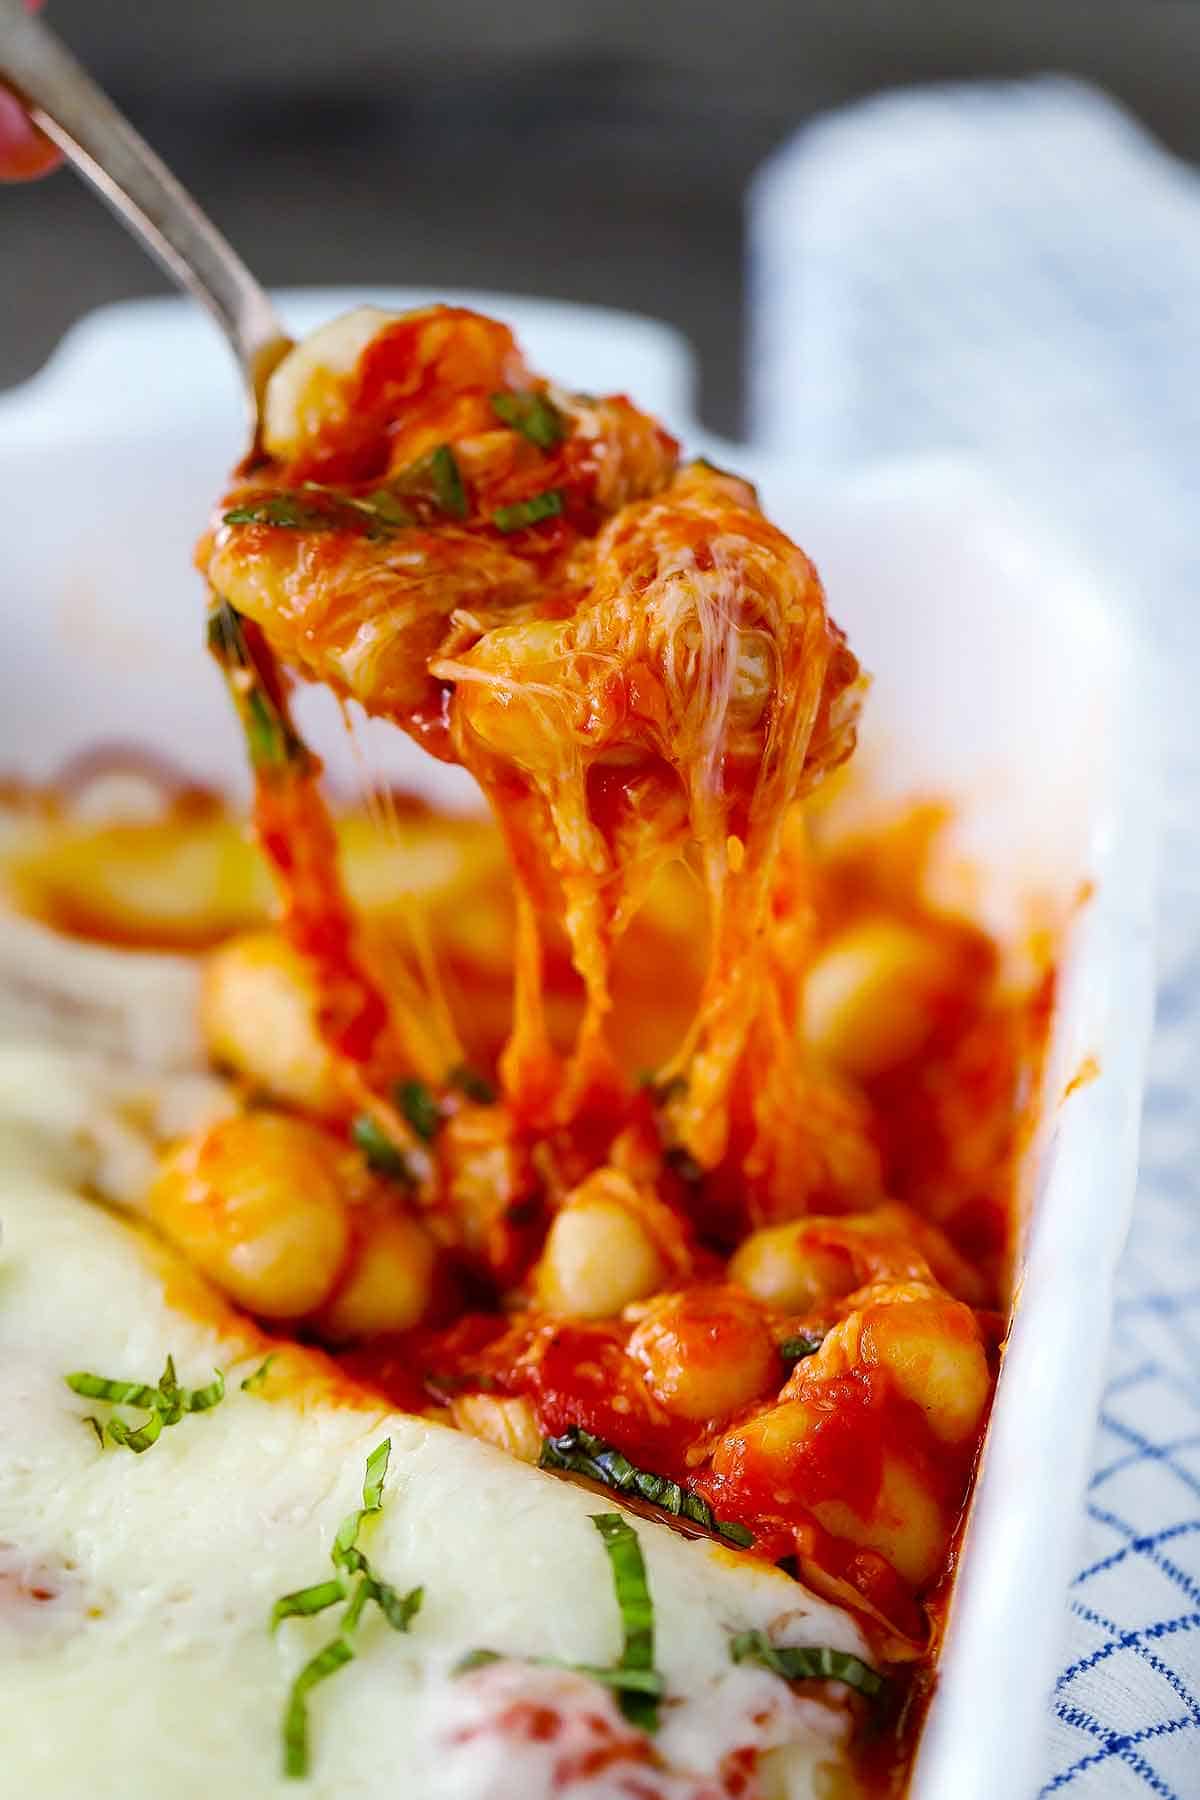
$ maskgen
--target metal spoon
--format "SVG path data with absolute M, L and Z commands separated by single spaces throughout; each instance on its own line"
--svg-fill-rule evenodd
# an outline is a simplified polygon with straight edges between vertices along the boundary
M 27 107 L 35 123 L 90 183 L 130 231 L 178 284 L 206 306 L 227 337 L 241 371 L 250 411 L 252 460 L 259 452 L 264 384 L 291 344 L 266 293 L 212 222 L 53 32 L 17 0 L 0 0 L 0 82 L 12 89 Z

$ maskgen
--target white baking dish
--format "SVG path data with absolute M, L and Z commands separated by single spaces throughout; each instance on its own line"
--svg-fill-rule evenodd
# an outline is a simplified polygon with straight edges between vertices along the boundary
M 862 740 L 872 785 L 893 795 L 946 794 L 959 805 L 957 840 L 979 874 L 978 902 L 994 920 L 1012 925 L 1033 891 L 1063 909 L 1091 882 L 1070 937 L 1042 1123 L 1027 1172 L 1034 1203 L 1017 1322 L 1001 1380 L 940 1676 L 915 1778 L 919 1800 L 1019 1800 L 1031 1791 L 1102 1374 L 1110 1284 L 1130 1208 L 1151 991 L 1150 934 L 1154 778 L 1137 661 L 1091 579 L 960 466 L 923 464 L 884 469 L 850 489 L 822 491 L 785 464 L 707 441 L 706 450 L 757 478 L 772 511 L 817 560 L 835 613 L 876 680 Z M 0 400 L 0 614 L 0 772 L 46 778 L 75 753 L 112 740 L 150 744 L 199 777 L 235 788 L 243 784 L 240 748 L 218 680 L 200 651 L 202 595 L 188 567 L 191 541 L 242 432 L 235 384 L 211 327 L 181 302 L 155 301 L 109 309 L 78 327 L 39 378 Z M 627 388 L 689 438 L 690 362 L 677 338 L 644 320 L 548 303 L 476 295 L 476 302 L 513 320 L 537 364 L 584 388 Z M 398 737 L 375 735 L 377 760 L 412 785 L 469 804 L 469 789 Z M 308 696 L 302 717 L 335 771 L 353 778 L 342 738 L 320 696 Z M 365 296 L 331 292 L 281 298 L 285 317 L 302 330 Z M 1088 1055 L 1098 1059 L 1099 1076 L 1062 1102 L 1068 1079 Z M 396 306 L 427 296 L 368 295 Z

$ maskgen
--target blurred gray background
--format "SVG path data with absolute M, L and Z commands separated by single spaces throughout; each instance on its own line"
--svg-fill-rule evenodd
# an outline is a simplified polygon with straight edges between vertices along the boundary
M 401 282 L 489 286 L 603 303 L 656 314 L 684 330 L 701 356 L 703 417 L 716 429 L 737 431 L 741 404 L 742 195 L 749 173 L 774 145 L 816 112 L 895 84 L 1057 69 L 1099 81 L 1180 154 L 1200 160 L 1200 0 L 1010 0 L 1006 3 L 875 0 L 661 0 L 437 0 L 426 6 L 347 0 L 49 0 L 48 16 L 270 284 Z M 30 189 L 0 188 L 0 387 L 34 371 L 71 320 L 93 305 L 166 285 L 77 181 L 64 172 Z

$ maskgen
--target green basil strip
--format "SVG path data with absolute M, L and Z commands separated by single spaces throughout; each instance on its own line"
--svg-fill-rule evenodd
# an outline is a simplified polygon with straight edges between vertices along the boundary
M 653 1669 L 614 1667 L 575 1663 L 548 1657 L 513 1658 L 534 1667 L 554 1668 L 586 1677 L 620 1692 L 661 1697 L 665 1689 L 664 1679 L 658 1671 Z M 485 1647 L 468 1652 L 453 1666 L 452 1675 L 459 1676 L 506 1659 L 499 1653 Z
M 154 1404 L 161 1417 L 162 1426 L 172 1426 L 178 1423 L 188 1410 L 189 1393 L 178 1382 L 173 1356 L 168 1353 L 158 1387 L 158 1396 Z
M 564 499 L 561 489 L 550 489 L 524 500 L 497 508 L 492 515 L 494 525 L 503 533 L 509 534 L 562 514 L 564 509 Z
M 870 1699 L 876 1697 L 885 1685 L 885 1678 L 855 1655 L 824 1646 L 775 1646 L 762 1630 L 753 1629 L 732 1637 L 729 1647 L 731 1659 L 736 1663 L 755 1662 L 786 1680 L 831 1679 L 841 1681 Z
M 223 514 L 224 523 L 229 525 L 260 524 L 303 531 L 317 531 L 338 529 L 341 523 L 335 513 L 306 501 L 297 493 L 279 492 L 259 500 L 238 505 Z
M 356 1588 L 344 1615 L 338 1635 L 303 1667 L 292 1684 L 283 1723 L 284 1774 L 290 1778 L 304 1778 L 309 1772 L 308 1722 L 306 1696 L 311 1689 L 355 1657 L 352 1639 L 363 1611 L 370 1600 L 375 1600 L 394 1629 L 404 1632 L 421 1605 L 424 1590 L 418 1587 L 402 1598 L 385 1586 L 363 1576 Z M 314 1613 L 320 1609 L 315 1604 L 306 1609 Z M 319 1589 L 301 1591 L 315 1596 Z M 343 1597 L 339 1584 L 338 1598 Z
M 369 1571 L 364 1557 L 356 1547 L 359 1530 L 365 1517 L 382 1510 L 382 1491 L 390 1456 L 391 1438 L 382 1441 L 367 1459 L 362 1492 L 364 1504 L 344 1519 L 337 1533 L 331 1552 L 331 1558 L 336 1566 L 351 1571 Z
M 493 1104 L 496 1099 L 496 1092 L 491 1083 L 477 1071 L 467 1064 L 459 1064 L 449 1071 L 446 1079 L 448 1085 L 457 1089 L 467 1098 L 479 1104 Z
M 284 1619 L 297 1616 L 312 1616 L 346 1598 L 345 1584 L 338 1577 L 286 1594 L 276 1601 L 272 1610 L 269 1627 L 273 1632 Z
M 351 1139 L 363 1153 L 369 1167 L 375 1172 L 408 1186 L 416 1186 L 416 1178 L 402 1149 L 394 1143 L 370 1115 L 361 1114 L 352 1122 Z
M 624 1670 L 654 1671 L 654 1614 L 643 1557 L 636 1533 L 626 1518 L 619 1514 L 591 1515 L 593 1524 L 600 1534 L 608 1555 L 624 1636 L 624 1646 L 618 1667 Z M 627 1720 L 650 1733 L 658 1728 L 658 1695 L 644 1692 L 619 1691 L 619 1702 Z
M 417 1588 L 402 1596 L 388 1584 L 377 1579 L 355 1543 L 363 1519 L 382 1510 L 384 1485 L 391 1451 L 391 1438 L 381 1441 L 367 1458 L 362 1491 L 363 1506 L 347 1516 L 339 1529 L 330 1556 L 337 1568 L 360 1574 L 335 1638 L 304 1666 L 294 1680 L 285 1710 L 282 1731 L 285 1776 L 297 1778 L 307 1775 L 309 1768 L 307 1694 L 314 1686 L 351 1660 L 355 1653 L 351 1640 L 367 1603 L 376 1603 L 393 1629 L 405 1632 L 421 1606 L 424 1589 Z M 281 1597 L 273 1607 L 270 1624 L 272 1631 L 284 1618 L 314 1615 L 347 1598 L 346 1581 L 340 1576 Z
M 220 1371 L 216 1371 L 214 1381 L 202 1389 L 190 1390 L 179 1385 L 173 1357 L 168 1353 L 159 1383 L 154 1387 L 141 1383 L 112 1380 L 83 1370 L 69 1374 L 63 1378 L 72 1391 L 80 1395 L 146 1411 L 148 1416 L 140 1425 L 132 1426 L 120 1417 L 111 1418 L 104 1427 L 91 1414 L 85 1420 L 95 1431 L 102 1447 L 105 1439 L 140 1455 L 157 1441 L 164 1428 L 176 1425 L 188 1413 L 206 1411 L 217 1405 L 224 1396 L 224 1380 Z
M 215 1371 L 214 1380 L 204 1387 L 191 1390 L 183 1390 L 186 1394 L 186 1410 L 191 1413 L 198 1413 L 210 1410 L 221 1402 L 225 1393 L 224 1377 L 220 1371 Z
M 433 452 L 429 460 L 432 482 L 437 500 L 442 510 L 451 516 L 461 519 L 466 517 L 469 509 L 466 492 L 457 460 L 448 445 L 442 445 Z
M 156 1410 L 151 1412 L 142 1426 L 134 1428 L 118 1417 L 109 1420 L 106 1427 L 107 1434 L 112 1441 L 136 1454 L 140 1454 L 149 1449 L 161 1435 L 165 1421 L 162 1413 Z
M 246 740 L 252 766 L 256 768 L 285 768 L 291 759 L 287 734 L 277 714 L 261 691 L 255 687 L 246 695 L 243 719 Z
M 160 1399 L 159 1387 L 128 1381 L 110 1380 L 88 1372 L 80 1371 L 64 1376 L 65 1382 L 72 1391 L 81 1396 L 146 1409 L 156 1408 Z
M 561 443 L 566 434 L 566 423 L 560 409 L 542 393 L 536 391 L 497 392 L 490 397 L 492 410 L 500 420 L 545 452 L 550 452 Z
M 503 1660 L 501 1653 L 485 1648 L 478 1648 L 464 1654 L 454 1665 L 451 1672 L 455 1677 L 467 1674 L 478 1668 Z
M 253 668 L 243 628 L 243 616 L 227 601 L 214 594 L 206 625 L 206 644 L 209 651 L 227 670 Z
M 373 540 L 388 539 L 400 530 L 414 526 L 418 519 L 391 488 L 382 486 L 359 497 L 312 480 L 303 483 L 303 493 L 282 492 L 240 505 L 223 514 L 226 525 L 262 524 L 305 532 L 352 531 Z
M 580 1427 L 571 1427 L 558 1438 L 544 1438 L 538 1466 L 578 1474 L 620 1493 L 632 1494 L 678 1517 L 685 1518 L 743 1548 L 754 1543 L 753 1533 L 740 1524 L 718 1520 L 706 1502 L 671 1479 L 638 1468 L 615 1447 Z
M 614 1689 L 620 1694 L 649 1697 L 657 1701 L 665 1692 L 665 1681 L 661 1674 L 653 1668 L 627 1667 L 603 1667 L 586 1664 L 573 1664 L 569 1667 L 577 1673 L 595 1680 Z M 655 1708 L 651 1725 L 640 1719 L 633 1719 L 633 1715 L 623 1708 L 631 1721 L 640 1724 L 646 1729 L 653 1730 L 658 1722 Z
M 627 1668 L 653 1668 L 654 1617 L 643 1558 L 635 1530 L 624 1515 L 611 1513 L 591 1515 L 592 1523 L 601 1536 L 609 1559 L 624 1636 L 621 1666 Z
M 348 503 L 383 528 L 368 535 L 383 537 L 390 536 L 392 531 L 412 527 L 416 522 L 414 514 L 400 503 L 396 495 L 386 488 L 379 488 L 362 497 L 348 498 Z
M 778 1346 L 779 1353 L 785 1362 L 794 1364 L 816 1353 L 820 1348 L 823 1341 L 823 1334 L 799 1334 L 781 1341 Z
M 246 1377 L 239 1385 L 242 1392 L 255 1392 L 264 1387 L 272 1364 L 277 1358 L 280 1353 L 276 1351 L 269 1354 L 254 1372 Z
M 370 1574 L 365 1578 L 369 1589 L 369 1598 L 377 1604 L 391 1628 L 399 1632 L 406 1632 L 412 1620 L 420 1610 L 424 1597 L 424 1587 L 419 1586 L 402 1595 L 390 1585 Z
M 241 614 L 226 601 L 214 596 L 214 603 L 208 617 L 207 646 L 224 671 L 229 690 L 242 725 L 251 764 L 256 770 L 307 769 L 310 754 L 288 717 L 271 699 L 247 643 Z
M 374 1512 L 382 1510 L 382 1492 L 390 1458 L 391 1442 L 390 1438 L 382 1441 L 368 1457 L 365 1470 L 363 1493 L 363 1512 Z
M 465 519 L 469 512 L 469 501 L 459 465 L 452 449 L 448 444 L 442 444 L 401 471 L 393 479 L 395 487 L 401 494 L 430 501 L 444 514 L 457 519 Z
M 633 1526 L 620 1514 L 591 1515 L 608 1554 L 622 1627 L 623 1647 L 619 1662 L 614 1666 L 572 1663 L 555 1658 L 533 1657 L 515 1659 L 540 1667 L 558 1668 L 595 1680 L 613 1689 L 626 1719 L 639 1728 L 653 1733 L 659 1722 L 659 1703 L 665 1687 L 662 1675 L 654 1668 L 654 1613 L 641 1549 Z M 501 1654 L 486 1647 L 467 1652 L 453 1667 L 456 1677 L 504 1659 Z
M 287 1778 L 305 1778 L 309 1771 L 307 1695 L 319 1683 L 335 1673 L 355 1656 L 354 1649 L 344 1636 L 339 1636 L 317 1653 L 301 1670 L 293 1682 L 284 1716 L 283 1731 L 284 1773 Z
M 417 1136 L 427 1142 L 434 1138 L 442 1122 L 442 1114 L 436 1098 L 425 1083 L 415 1078 L 397 1083 L 394 1091 L 396 1104 Z

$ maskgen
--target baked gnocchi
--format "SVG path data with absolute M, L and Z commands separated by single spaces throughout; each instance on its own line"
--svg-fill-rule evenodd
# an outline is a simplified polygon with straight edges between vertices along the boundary
M 223 493 L 197 556 L 210 590 L 210 642 L 236 704 L 255 777 L 255 847 L 211 797 L 164 791 L 150 816 L 105 821 L 57 798 L 14 836 L 2 870 L 10 906 L 75 939 L 187 958 L 205 1062 L 222 1104 L 185 1128 L 148 1109 L 120 1182 L 91 1173 L 92 1188 L 136 1212 L 231 1306 L 248 1331 L 302 1344 L 360 1405 L 392 1405 L 712 1540 L 748 1569 L 773 1564 L 844 1610 L 872 1662 L 832 1647 L 818 1673 L 844 1714 L 929 1654 L 992 1394 L 1007 1306 L 1019 1118 L 1040 1057 L 1045 995 L 1002 980 L 1003 947 L 931 898 L 928 816 L 852 842 L 838 835 L 836 798 L 813 833 L 808 797 L 851 753 L 864 684 L 808 557 L 765 517 L 751 484 L 704 461 L 681 465 L 675 440 L 627 400 L 560 390 L 529 370 L 507 327 L 457 307 L 399 316 L 363 308 L 293 348 L 268 385 L 262 456 Z M 375 818 L 335 814 L 288 704 L 292 679 L 324 684 L 475 775 L 493 820 L 442 818 L 396 794 L 377 799 Z M 301 1613 L 361 1574 L 393 1626 L 404 1607 L 338 1534 L 338 1578 L 281 1601 Z M 170 1374 L 154 1392 L 159 1426 L 216 1403 Z M 656 1702 L 655 1669 L 640 1663 L 618 1693 Z M 615 1671 L 587 1662 L 572 1677 L 597 1682 Z

